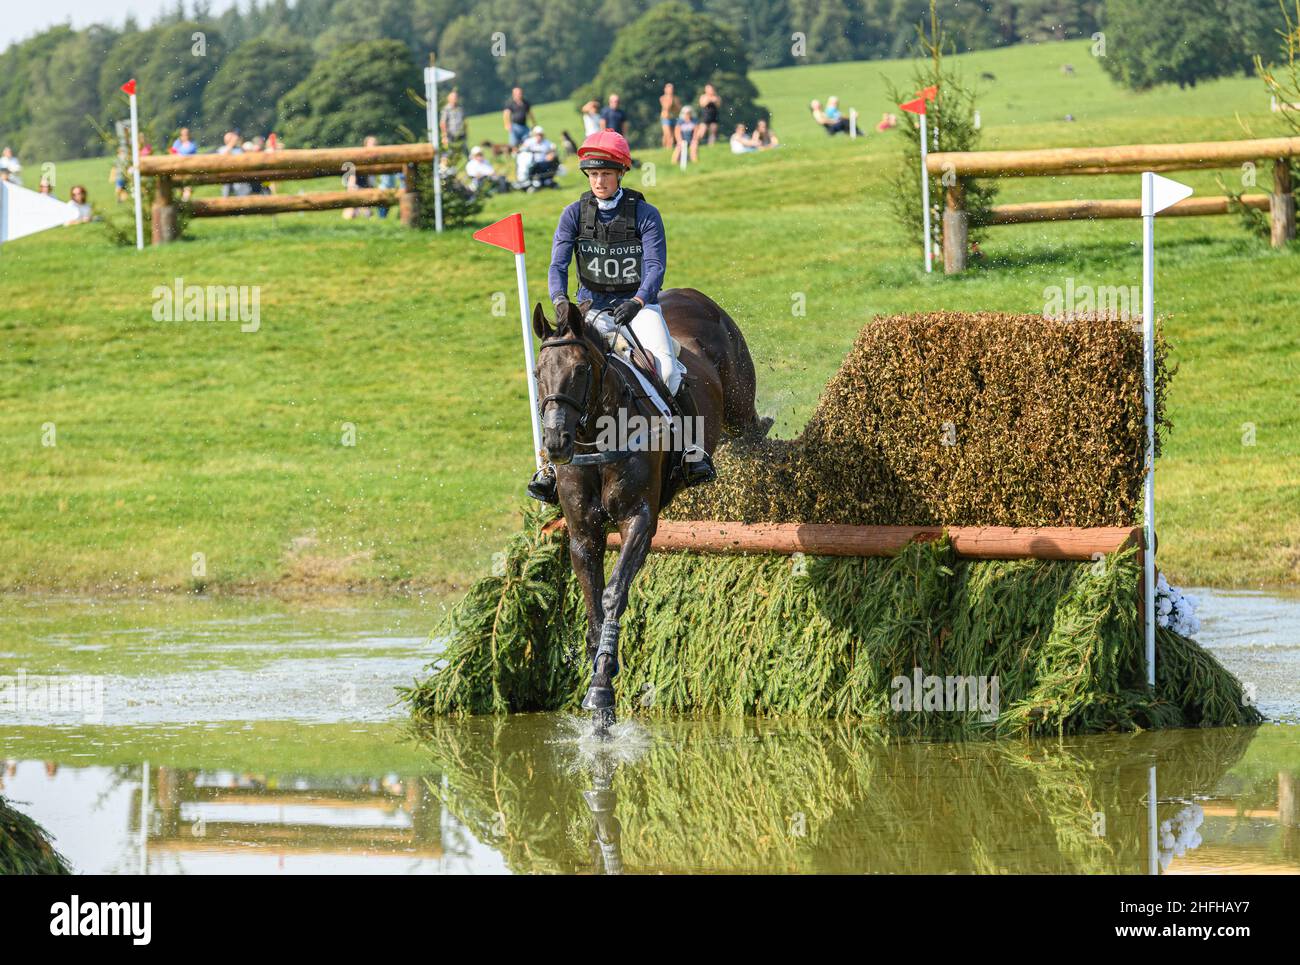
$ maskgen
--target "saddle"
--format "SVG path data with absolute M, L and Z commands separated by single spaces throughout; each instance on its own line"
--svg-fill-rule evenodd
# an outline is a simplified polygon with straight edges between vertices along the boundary
M 612 337 L 605 335 L 602 328 L 597 325 L 611 351 L 613 358 L 626 366 L 633 377 L 632 385 L 639 381 L 646 393 L 640 396 L 661 412 L 671 416 L 683 417 L 683 413 L 677 401 L 659 376 L 657 365 L 650 353 L 637 343 L 634 334 L 630 340 L 621 328 L 613 330 Z M 670 335 L 670 342 L 674 358 L 680 356 L 681 344 Z M 595 325 L 600 314 L 593 309 L 588 313 L 587 321 Z M 685 378 L 683 379 L 678 392 L 689 392 Z

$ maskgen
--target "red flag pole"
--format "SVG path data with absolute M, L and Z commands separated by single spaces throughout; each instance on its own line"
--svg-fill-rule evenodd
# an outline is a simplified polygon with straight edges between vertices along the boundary
M 539 469 L 542 464 L 542 450 L 535 365 L 529 309 L 529 297 L 525 261 L 525 249 L 521 215 L 517 213 L 473 233 L 476 240 L 514 252 L 522 329 L 535 462 Z
M 138 113 L 136 91 L 136 80 L 132 78 L 120 88 L 129 95 L 131 132 L 132 138 L 134 205 L 137 250 L 143 250 L 143 229 L 139 150 Z
M 931 234 L 931 223 L 928 174 L 927 167 L 927 148 L 926 97 L 920 96 L 915 100 L 899 105 L 902 110 L 918 115 L 920 128 L 921 184 L 923 211 L 923 227 L 924 239 L 923 252 L 924 268 L 927 273 L 932 273 Z

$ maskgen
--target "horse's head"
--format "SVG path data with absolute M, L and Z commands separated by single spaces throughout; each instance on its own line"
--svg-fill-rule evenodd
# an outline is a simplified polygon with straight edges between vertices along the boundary
M 583 319 L 589 302 L 578 307 L 566 301 L 557 314 L 556 327 L 552 328 L 539 302 L 534 309 L 533 328 L 541 343 L 538 352 L 537 377 L 543 446 L 548 460 L 557 465 L 567 464 L 572 458 L 577 435 L 595 418 L 594 409 L 597 404 L 602 362 L 599 350 L 587 336 Z

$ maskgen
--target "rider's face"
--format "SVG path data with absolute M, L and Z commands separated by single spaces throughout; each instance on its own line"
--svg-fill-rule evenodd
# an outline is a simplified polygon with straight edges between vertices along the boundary
M 600 168 L 587 172 L 591 189 L 594 196 L 602 200 L 608 199 L 617 193 L 619 184 L 619 172 L 613 169 Z

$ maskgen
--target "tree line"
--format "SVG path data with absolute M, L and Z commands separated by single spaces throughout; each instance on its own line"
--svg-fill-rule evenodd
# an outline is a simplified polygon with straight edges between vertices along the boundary
M 407 90 L 420 87 L 418 70 L 436 50 L 440 65 L 456 71 L 463 106 L 471 112 L 497 109 L 517 83 L 534 103 L 573 97 L 598 79 L 620 33 L 666 0 L 372 0 L 364 4 L 333 0 L 255 0 L 214 15 L 207 0 L 182 1 L 146 27 L 129 18 L 121 26 L 53 27 L 0 52 L 0 141 L 29 157 L 56 158 L 103 154 L 102 132 L 126 114 L 120 84 L 133 75 L 139 80 L 142 112 L 163 133 L 187 125 L 203 147 L 214 147 L 227 128 L 250 136 L 275 130 L 293 147 L 353 143 L 365 133 L 400 141 L 403 131 L 423 132 L 424 111 Z M 939 14 L 956 52 L 1034 41 L 1088 37 L 1108 28 L 1106 65 L 1118 81 L 1138 89 L 1162 82 L 1186 83 L 1250 68 L 1252 56 L 1277 46 L 1275 0 L 1064 0 L 939 0 Z M 738 55 L 718 68 L 743 75 L 744 69 L 903 56 L 929 13 L 929 0 L 685 0 L 691 12 L 709 18 L 728 32 L 722 47 Z

